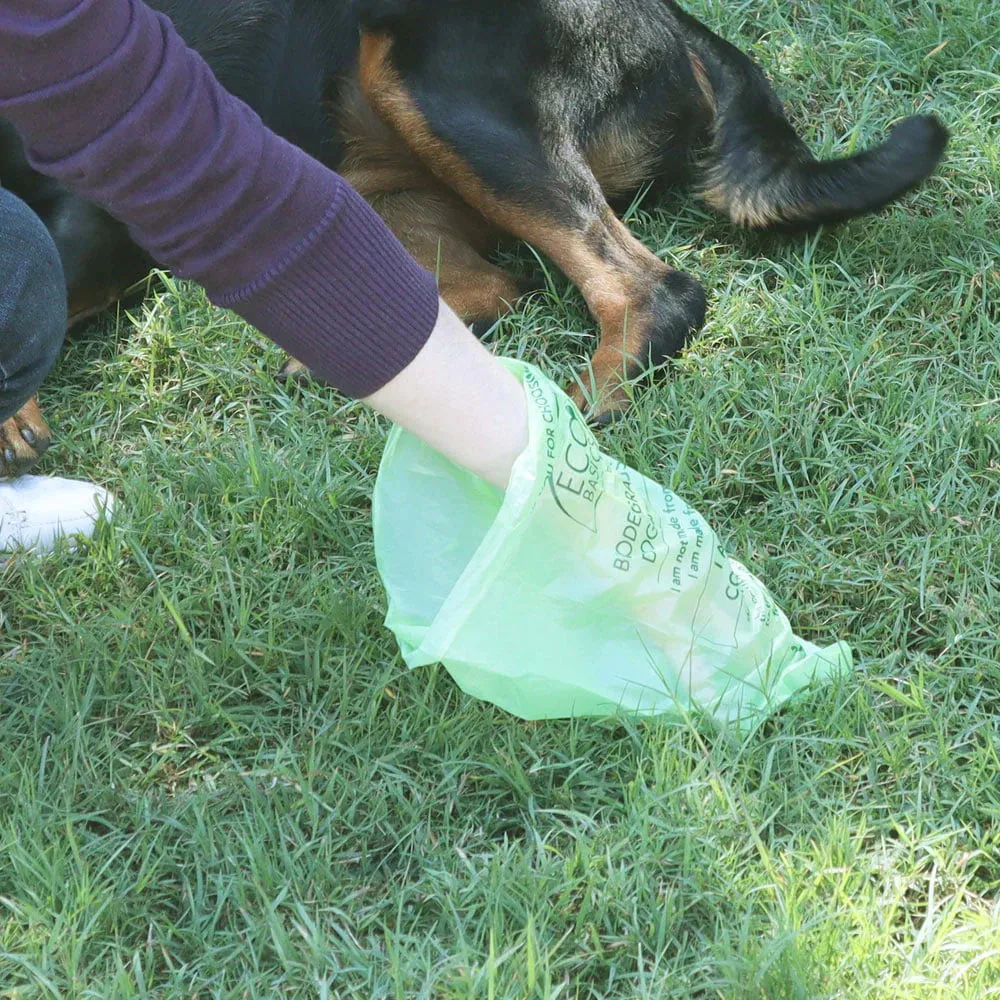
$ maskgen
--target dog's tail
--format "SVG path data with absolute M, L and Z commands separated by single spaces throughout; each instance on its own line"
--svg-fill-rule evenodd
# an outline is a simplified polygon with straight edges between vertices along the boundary
M 948 141 L 948 129 L 934 116 L 911 116 L 897 125 L 882 145 L 843 159 L 817 161 L 794 131 L 764 75 L 749 58 L 677 9 L 697 78 L 715 114 L 711 141 L 700 184 L 703 199 L 738 223 L 756 228 L 805 229 L 877 211 L 926 179 L 939 163 Z

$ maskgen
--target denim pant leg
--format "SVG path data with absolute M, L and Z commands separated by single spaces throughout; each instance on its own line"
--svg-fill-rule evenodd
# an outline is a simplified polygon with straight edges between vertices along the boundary
M 63 343 L 67 322 L 66 290 L 61 263 L 54 243 L 43 223 L 25 203 L 0 187 L 0 423 L 16 413 L 34 394 L 55 363 Z

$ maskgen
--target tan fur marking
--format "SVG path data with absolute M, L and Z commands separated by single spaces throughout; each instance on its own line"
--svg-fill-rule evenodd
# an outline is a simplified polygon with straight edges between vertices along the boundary
M 464 161 L 432 133 L 424 117 L 404 87 L 390 59 L 392 41 L 389 35 L 366 33 L 362 36 L 360 52 L 360 77 L 363 90 L 373 109 L 404 141 L 437 178 L 458 192 L 466 202 L 489 219 L 518 213 L 518 208 L 504 204 L 487 189 Z
M 714 118 L 716 111 L 716 96 L 706 67 L 702 59 L 695 52 L 688 50 L 689 59 L 694 76 L 704 99 L 704 104 Z
M 374 112 L 359 83 L 353 83 L 343 99 L 341 123 L 346 152 L 339 171 L 379 214 L 416 260 L 438 278 L 441 295 L 460 316 L 470 321 L 495 318 L 507 311 L 520 292 L 515 280 L 481 256 L 494 248 L 500 236 L 499 231 L 437 178 L 400 136 Z
M 122 294 L 121 290 L 111 291 L 101 289 L 95 290 L 87 288 L 71 290 L 68 306 L 68 317 L 67 328 L 69 329 L 101 313 L 119 301 Z
M 750 228 L 765 228 L 783 220 L 782 216 L 771 206 L 764 203 L 759 192 L 744 193 L 723 182 L 718 182 L 699 192 L 701 198 L 711 207 L 730 218 L 735 224 Z
M 730 218 L 735 224 L 751 228 L 765 228 L 781 220 L 772 207 L 762 203 L 759 193 L 745 194 L 724 181 L 712 179 L 710 170 L 709 182 L 699 192 L 700 197 L 709 206 Z M 694 52 L 689 49 L 688 54 L 693 73 L 701 91 L 705 105 L 714 118 L 716 112 L 716 96 L 703 60 Z
M 653 135 L 615 126 L 594 138 L 587 147 L 585 158 L 606 198 L 611 199 L 632 193 L 655 176 L 659 153 L 658 145 Z
M 0 475 L 8 476 L 21 475 L 29 470 L 48 447 L 51 439 L 51 432 L 39 408 L 36 398 L 32 398 L 13 416 L 0 424 Z
M 475 214 L 450 192 L 440 193 L 432 190 L 399 192 L 372 198 L 373 206 L 415 259 L 437 277 L 440 294 L 458 315 L 469 322 L 495 319 L 509 310 L 521 291 L 514 278 L 490 263 L 480 254 L 476 245 L 485 242 L 478 238 L 487 227 L 484 219 L 477 228 Z

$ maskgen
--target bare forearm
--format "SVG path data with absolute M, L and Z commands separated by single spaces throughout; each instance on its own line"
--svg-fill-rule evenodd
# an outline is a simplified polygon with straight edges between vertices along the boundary
M 476 340 L 447 305 L 442 302 L 437 323 L 425 347 L 402 373 L 364 401 L 461 466 L 502 489 L 507 486 L 512 466 L 527 444 L 527 405 L 522 383 Z

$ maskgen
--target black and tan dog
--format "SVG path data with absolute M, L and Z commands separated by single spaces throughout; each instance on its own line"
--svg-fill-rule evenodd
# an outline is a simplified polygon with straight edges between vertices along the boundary
M 582 381 L 600 416 L 623 405 L 622 380 L 678 352 L 704 319 L 706 298 L 697 280 L 666 265 L 632 236 L 610 206 L 651 181 L 692 184 L 705 201 L 741 226 L 802 229 L 875 211 L 928 177 L 948 142 L 946 129 L 933 117 L 912 117 L 899 124 L 882 146 L 846 159 L 819 163 L 796 136 L 763 74 L 746 56 L 667 0 L 154 0 L 209 62 L 224 85 L 255 108 L 271 127 L 344 175 L 374 206 L 414 256 L 439 276 L 442 295 L 469 322 L 493 321 L 525 288 L 486 258 L 502 236 L 522 238 L 547 255 L 581 291 L 600 328 L 600 342 Z M 152 263 L 109 216 L 29 170 L 13 131 L 0 125 L 0 178 L 35 207 L 54 235 L 65 266 L 72 323 L 105 307 L 146 274 Z M 34 418 L 35 450 L 48 438 L 42 423 Z M 18 422 L 9 421 L 5 433 L 17 436 Z

